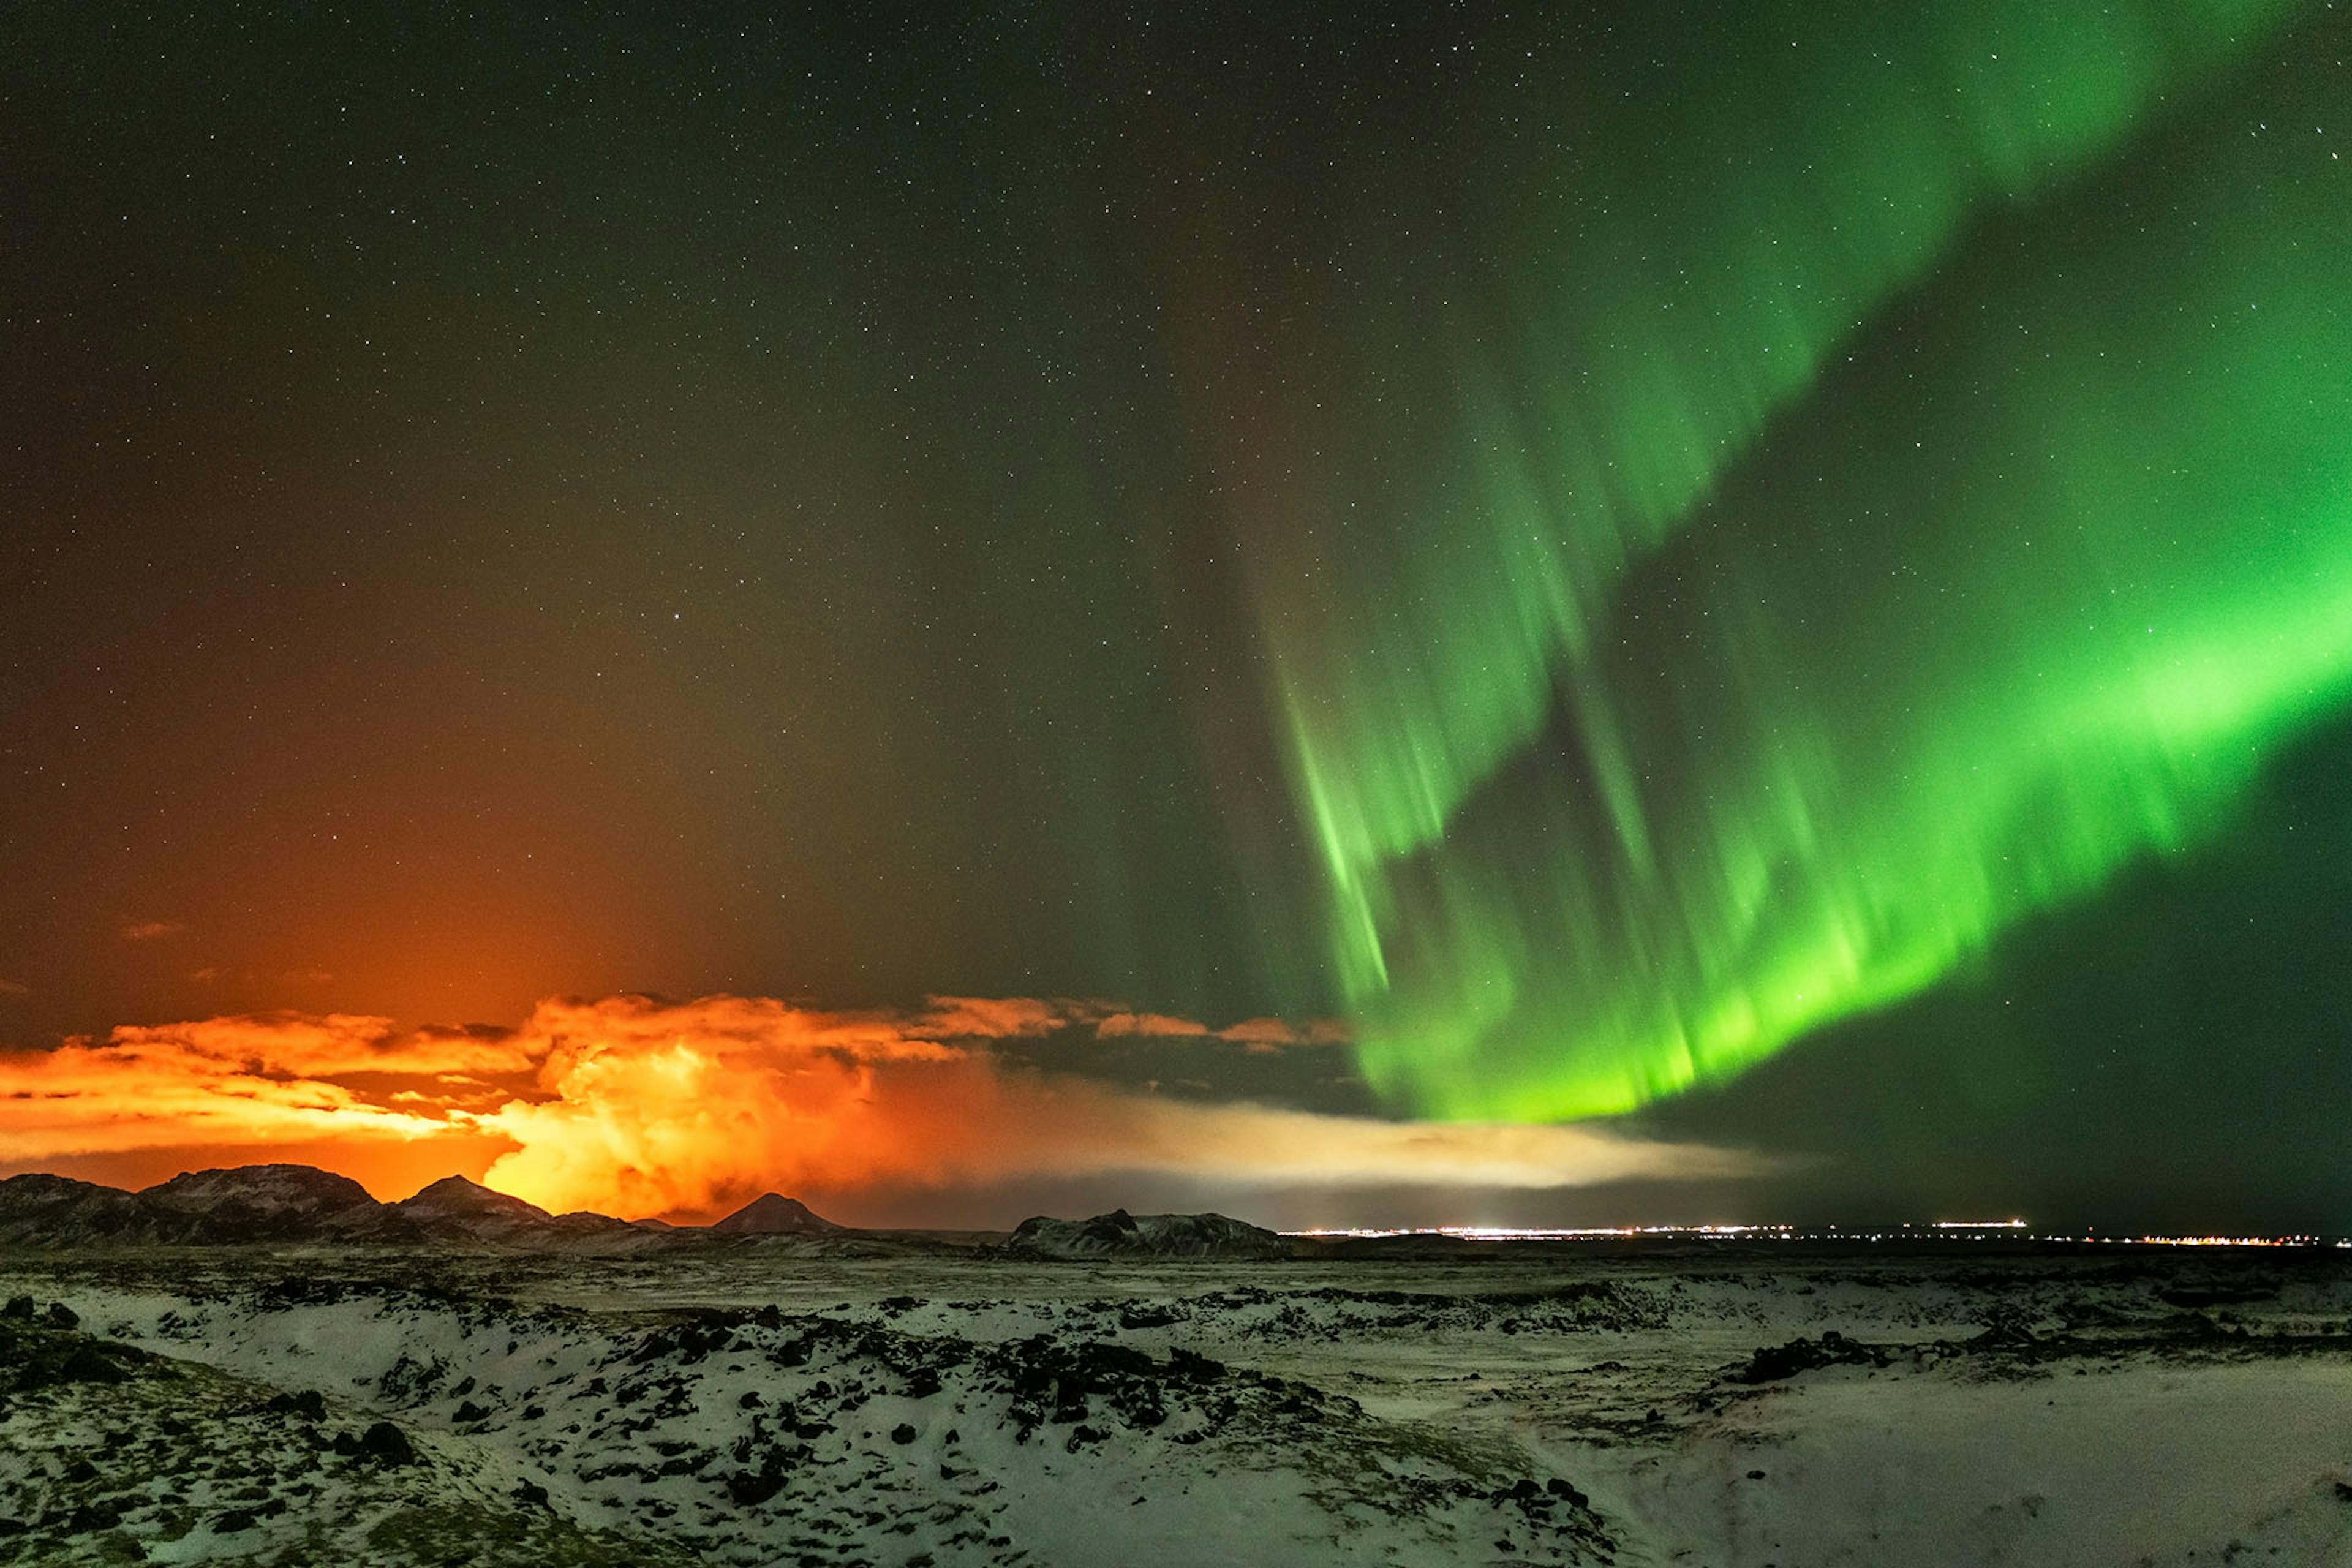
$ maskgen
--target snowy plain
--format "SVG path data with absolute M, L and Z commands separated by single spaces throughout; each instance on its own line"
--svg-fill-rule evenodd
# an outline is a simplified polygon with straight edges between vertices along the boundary
M 25 1298 L 9 1353 L 19 1366 L 108 1363 L 105 1377 L 40 1376 L 0 1394 L 0 1563 L 1004 1564 L 1618 1563 L 1796 1568 L 1888 1564 L 2352 1564 L 2352 1253 L 2142 1249 L 1465 1247 L 1433 1256 L 1038 1264 L 938 1245 L 862 1258 L 803 1241 L 698 1256 L 243 1247 L 0 1258 L 0 1298 Z

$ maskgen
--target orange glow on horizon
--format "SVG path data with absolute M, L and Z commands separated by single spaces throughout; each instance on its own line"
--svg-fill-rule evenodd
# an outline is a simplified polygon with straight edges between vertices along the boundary
M 381 1016 L 275 1013 L 118 1029 L 42 1051 L 0 1052 L 0 1171 L 61 1167 L 97 1180 L 163 1179 L 169 1159 L 225 1164 L 290 1158 L 351 1174 L 380 1197 L 399 1197 L 453 1170 L 554 1212 L 586 1208 L 624 1217 L 716 1215 L 764 1192 L 946 1187 L 1019 1177 L 1159 1171 L 1230 1184 L 1558 1185 L 1645 1175 L 1726 1175 L 1755 1169 L 1748 1157 L 1701 1147 L 1648 1142 L 1581 1128 L 1410 1124 L 1170 1097 L 1072 1074 L 1044 1072 L 1003 1051 L 1006 1043 L 1075 1029 L 1103 1039 L 1140 1033 L 1243 1054 L 1318 1047 L 1336 1037 L 1330 1027 L 1257 1018 L 1222 1029 L 1108 1004 L 1061 999 L 938 997 L 911 1012 L 825 1012 L 770 998 L 719 995 L 682 1003 L 624 994 L 542 1001 L 518 1029 L 399 1029 Z

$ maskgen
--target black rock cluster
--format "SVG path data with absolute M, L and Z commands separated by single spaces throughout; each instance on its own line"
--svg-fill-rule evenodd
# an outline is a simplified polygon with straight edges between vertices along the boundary
M 1732 1373 L 1732 1380 L 1748 1385 L 1788 1379 L 1804 1372 L 1832 1365 L 1864 1365 L 1882 1368 L 1890 1364 L 1886 1351 L 1849 1340 L 1838 1331 L 1829 1329 L 1817 1339 L 1797 1338 L 1779 1346 L 1757 1348 L 1748 1363 Z

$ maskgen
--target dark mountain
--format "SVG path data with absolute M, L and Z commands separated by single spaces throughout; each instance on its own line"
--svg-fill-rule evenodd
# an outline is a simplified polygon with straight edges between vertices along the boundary
M 215 1210 L 231 1204 L 257 1214 L 324 1214 L 375 1205 L 375 1201 L 360 1184 L 347 1177 L 300 1164 L 278 1163 L 213 1169 L 184 1173 L 136 1194 L 147 1203 L 183 1211 Z
M 111 1246 L 214 1246 L 252 1244 L 488 1245 L 575 1251 L 632 1250 L 662 1242 L 667 1228 L 643 1227 L 597 1214 L 556 1215 L 459 1177 L 448 1177 L 396 1204 L 380 1204 L 351 1179 L 302 1165 L 269 1164 L 187 1173 L 136 1194 L 42 1173 L 0 1180 L 0 1245 L 49 1249 Z
M 585 1211 L 558 1215 L 456 1174 L 433 1183 L 406 1199 L 381 1205 L 353 1180 L 310 1167 L 282 1163 L 191 1172 L 135 1193 L 43 1173 L 0 1179 L 0 1247 L 54 1249 L 237 1245 L 495 1247 L 595 1255 L 712 1248 L 751 1248 L 796 1256 L 853 1258 L 969 1252 L 981 1238 L 927 1234 L 860 1232 L 824 1219 L 795 1199 L 771 1192 L 709 1227 L 625 1221 Z M 1024 1221 L 1001 1248 L 1009 1257 L 1045 1259 L 1276 1258 L 1294 1255 L 1290 1242 L 1270 1231 L 1216 1214 L 1132 1215 L 1121 1209 L 1078 1222 L 1042 1216 Z
M 521 1199 L 500 1194 L 454 1173 L 431 1184 L 410 1197 L 387 1206 L 403 1217 L 425 1225 L 508 1227 L 552 1226 L 555 1215 Z
M 814 1214 L 797 1199 L 770 1192 L 709 1226 L 712 1232 L 730 1234 L 814 1234 L 839 1232 L 843 1227 Z
M 1279 1258 L 1293 1256 L 1292 1244 L 1273 1231 L 1213 1213 L 1132 1216 L 1122 1209 L 1078 1222 L 1039 1215 L 1022 1222 L 1001 1249 L 1008 1257 L 1050 1259 L 1133 1258 Z
M 367 1231 L 378 1223 L 382 1206 L 357 1183 L 349 1178 L 299 1164 L 268 1164 L 186 1173 L 133 1195 L 154 1223 L 154 1240 L 166 1245 L 314 1240 Z
M 557 1215 L 520 1199 L 501 1194 L 454 1174 L 433 1183 L 415 1194 L 384 1208 L 387 1220 L 408 1237 L 422 1241 L 482 1243 L 490 1245 L 583 1251 L 632 1250 L 661 1244 L 662 1231 L 583 1210 Z

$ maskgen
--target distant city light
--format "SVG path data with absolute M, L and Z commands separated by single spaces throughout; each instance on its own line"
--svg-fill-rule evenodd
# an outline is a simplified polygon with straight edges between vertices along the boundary
M 1357 1239 L 1433 1236 L 1476 1241 L 1572 1240 L 1664 1236 L 1730 1237 L 1759 1236 L 1785 1240 L 1797 1233 L 1787 1225 L 1704 1225 L 1673 1226 L 1567 1227 L 1518 1227 L 1468 1226 L 1444 1226 L 1430 1227 L 1329 1227 L 1284 1231 L 1279 1234 L 1306 1238 Z
M 1314 1227 L 1282 1231 L 1283 1236 L 1306 1239 L 1339 1240 L 1435 1237 L 1474 1242 L 1580 1241 L 1651 1238 L 1747 1239 L 1879 1243 L 1928 1240 L 1977 1241 L 2000 1237 L 2038 1243 L 2112 1246 L 2252 1247 L 2352 1247 L 2352 1237 L 2303 1234 L 2277 1236 L 2226 1236 L 2109 1235 L 2087 1229 L 2080 1234 L 2031 1232 L 2021 1217 L 2000 1220 L 1936 1221 L 1920 1227 L 1908 1224 L 1874 1230 L 1843 1229 L 1838 1226 L 1801 1227 L 1787 1224 L 1733 1224 L 1528 1227 L 1477 1226 Z

